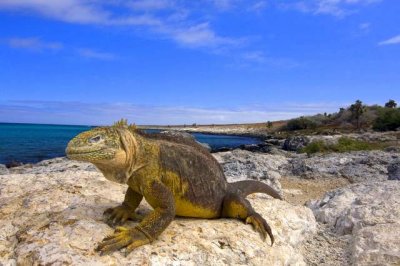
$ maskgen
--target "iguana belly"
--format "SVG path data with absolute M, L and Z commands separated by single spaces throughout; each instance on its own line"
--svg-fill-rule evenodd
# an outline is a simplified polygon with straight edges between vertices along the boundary
M 190 217 L 205 218 L 217 218 L 219 215 L 218 211 L 206 208 L 202 206 L 194 204 L 187 200 L 176 196 L 175 200 L 176 214 L 178 216 Z

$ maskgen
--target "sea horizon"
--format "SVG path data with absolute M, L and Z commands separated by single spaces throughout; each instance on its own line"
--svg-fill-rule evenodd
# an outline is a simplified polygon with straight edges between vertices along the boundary
M 71 139 L 80 133 L 91 129 L 97 126 L 85 125 L 72 125 L 50 124 L 18 123 L 8 123 L 0 122 L 0 164 L 10 165 L 14 164 L 36 163 L 43 160 L 59 157 L 64 157 L 67 144 Z M 253 137 L 227 135 L 215 135 L 203 133 L 192 133 L 196 140 L 209 145 L 211 149 L 230 148 L 235 148 L 241 145 L 261 143 L 260 139 Z M 157 129 L 150 132 L 148 133 L 156 133 Z

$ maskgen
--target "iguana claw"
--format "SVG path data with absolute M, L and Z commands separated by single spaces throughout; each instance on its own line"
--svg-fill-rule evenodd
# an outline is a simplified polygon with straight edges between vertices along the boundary
M 247 217 L 245 221 L 247 225 L 251 223 L 254 229 L 255 230 L 259 232 L 263 239 L 265 242 L 265 240 L 268 234 L 271 240 L 271 246 L 272 246 L 274 242 L 274 238 L 270 227 L 267 223 L 258 213 L 254 213 L 253 215 Z
M 129 219 L 136 221 L 140 221 L 144 218 L 140 215 L 135 213 L 135 210 L 123 205 L 122 205 L 112 208 L 108 208 L 108 209 L 104 211 L 104 215 L 107 216 L 106 221 L 107 219 L 107 223 L 113 226 L 116 225 L 121 225 L 123 224 Z
M 125 255 L 127 255 L 135 248 L 145 244 L 149 243 L 150 241 L 141 231 L 135 228 L 117 227 L 115 231 L 112 235 L 105 237 L 95 250 L 100 252 L 100 255 L 104 255 L 123 248 L 126 247 Z

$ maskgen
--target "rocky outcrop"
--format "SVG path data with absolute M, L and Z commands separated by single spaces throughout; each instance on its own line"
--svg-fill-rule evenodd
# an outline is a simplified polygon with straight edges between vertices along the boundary
M 280 169 L 288 163 L 288 159 L 282 155 L 260 154 L 237 149 L 233 151 L 214 153 L 214 156 L 222 166 L 225 174 L 229 182 L 233 182 L 241 180 L 250 179 L 262 181 L 273 187 L 281 194 L 281 186 L 279 180 L 281 178 Z
M 0 265 L 11 265 L 134 265 L 305 265 L 300 249 L 303 240 L 306 236 L 314 233 L 316 229 L 315 219 L 310 209 L 302 206 L 293 206 L 283 201 L 272 199 L 265 195 L 253 195 L 248 197 L 255 209 L 265 217 L 271 226 L 276 239 L 274 246 L 270 248 L 269 241 L 263 242 L 258 234 L 254 232 L 250 226 L 236 220 L 228 219 L 207 220 L 203 219 L 176 219 L 158 239 L 151 244 L 138 248 L 126 257 L 119 251 L 102 257 L 94 251 L 95 245 L 114 230 L 103 221 L 103 211 L 107 208 L 115 206 L 122 202 L 126 187 L 106 180 L 100 173 L 90 168 L 85 164 L 64 159 L 48 160 L 38 166 L 32 165 L 28 173 L 0 175 Z M 150 207 L 143 201 L 138 211 L 143 214 L 150 212 Z
M 282 148 L 287 151 L 299 151 L 310 143 L 310 138 L 306 136 L 294 136 L 286 139 L 283 144 Z
M 317 178 L 331 178 L 342 177 L 347 178 L 351 183 L 371 181 L 383 181 L 388 179 L 388 165 L 396 160 L 400 158 L 400 154 L 381 151 L 360 151 L 356 152 L 320 154 L 309 157 L 305 154 L 299 155 L 289 160 L 285 174 L 291 176 L 297 176 L 310 179 Z
M 400 264 L 400 182 L 396 181 L 387 181 L 383 182 L 375 182 L 355 184 L 329 192 L 320 200 L 307 203 L 314 213 L 317 221 L 328 224 L 340 235 L 351 234 L 353 239 L 351 246 L 351 256 L 352 260 L 355 265 L 381 265 L 383 262 L 396 265 Z

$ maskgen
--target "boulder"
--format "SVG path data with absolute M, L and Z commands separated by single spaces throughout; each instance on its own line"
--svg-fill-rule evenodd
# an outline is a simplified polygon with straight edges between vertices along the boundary
M 281 186 L 279 180 L 281 178 L 280 171 L 281 167 L 287 164 L 288 160 L 284 155 L 279 155 L 253 153 L 248 151 L 236 149 L 236 150 L 226 152 L 214 153 L 213 155 L 221 165 L 229 182 L 232 182 L 249 179 L 258 180 L 266 183 L 281 193 Z
M 374 182 L 355 184 L 342 188 L 328 192 L 321 200 L 309 202 L 307 205 L 312 209 L 317 220 L 322 223 L 326 223 L 334 229 L 337 234 L 342 235 L 348 234 L 352 235 L 353 240 L 351 246 L 351 256 L 353 264 L 358 265 L 365 265 L 400 264 L 400 182 L 394 181 L 386 181 L 382 182 Z
M 293 136 L 288 138 L 284 141 L 282 148 L 285 150 L 290 151 L 298 151 L 303 148 L 310 143 L 310 138 L 306 136 Z
M 311 210 L 303 206 L 297 206 L 259 194 L 252 195 L 248 197 L 257 211 L 268 220 L 276 239 L 275 244 L 271 247 L 268 240 L 264 242 L 251 226 L 234 219 L 217 219 L 213 220 L 176 218 L 157 240 L 150 244 L 138 248 L 125 257 L 120 250 L 109 255 L 100 256 L 94 249 L 98 242 L 114 230 L 104 222 L 102 213 L 108 208 L 121 204 L 127 187 L 108 181 L 97 171 L 84 170 L 87 165 L 65 160 L 65 164 L 78 164 L 78 167 L 69 168 L 61 162 L 57 163 L 64 171 L 1 175 L 0 180 L 1 201 L 0 208 L 0 265 L 165 265 L 306 265 L 300 249 L 306 236 L 314 233 L 316 229 L 316 222 Z M 151 211 L 146 203 L 142 202 L 138 212 L 145 215 Z M 128 226 L 134 226 L 135 222 L 128 222 Z M 49 164 L 54 167 L 56 163 Z
M 297 176 L 310 179 L 317 178 L 333 178 L 342 177 L 346 178 L 353 183 L 371 181 L 383 181 L 388 179 L 388 165 L 396 160 L 400 158 L 400 154 L 381 151 L 357 151 L 355 152 L 337 153 L 319 154 L 315 154 L 309 157 L 304 154 L 299 155 L 289 159 L 285 174 L 291 176 Z

